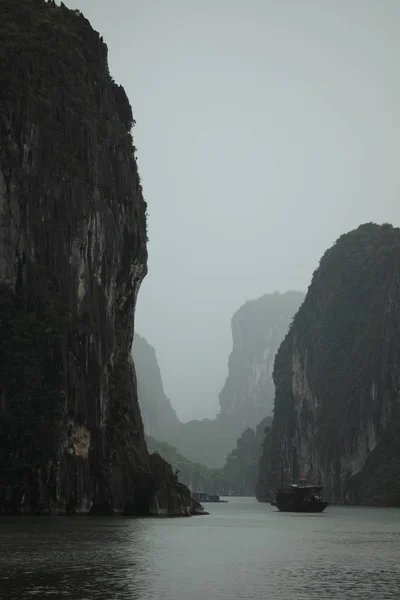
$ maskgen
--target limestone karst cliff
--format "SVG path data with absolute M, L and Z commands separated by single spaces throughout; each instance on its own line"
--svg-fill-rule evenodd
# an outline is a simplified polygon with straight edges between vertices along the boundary
M 289 291 L 283 294 L 276 292 L 272 294 L 266 294 L 258 299 L 246 302 L 233 316 L 231 321 L 233 344 L 232 352 L 229 358 L 228 376 L 219 397 L 222 415 L 235 422 L 242 431 L 247 427 L 255 428 L 266 416 L 272 414 L 274 395 L 274 386 L 272 378 L 273 366 L 275 355 L 288 330 L 290 322 L 304 299 L 304 293 L 296 291 Z
M 146 211 L 131 138 L 132 112 L 124 90 L 113 81 L 108 71 L 106 46 L 81 13 L 41 0 L 0 0 L 0 452 L 0 513 L 46 514 L 126 511 L 130 514 L 190 514 L 195 508 L 187 488 L 178 483 L 167 462 L 148 454 L 136 393 L 131 355 L 134 309 L 139 286 L 146 272 Z
M 146 435 L 154 437 L 157 441 L 165 441 L 169 436 L 170 432 L 175 430 L 179 426 L 179 421 L 177 415 L 164 391 L 160 369 L 158 363 L 155 349 L 148 343 L 146 339 L 140 336 L 135 332 L 132 350 L 132 355 L 134 362 L 136 374 L 138 398 L 145 431 Z
M 266 416 L 272 413 L 274 389 L 272 378 L 272 369 L 274 357 L 279 345 L 286 335 L 291 320 L 304 298 L 303 292 L 290 291 L 283 294 L 274 293 L 246 303 L 236 312 L 232 319 L 233 348 L 229 360 L 228 377 L 219 397 L 221 412 L 215 419 L 194 420 L 187 423 L 182 423 L 168 432 L 163 439 L 178 449 L 181 454 L 194 462 L 199 462 L 210 468 L 222 468 L 228 455 L 235 447 L 238 440 L 246 428 L 256 429 Z
M 304 476 L 311 480 L 320 481 L 325 485 L 327 498 L 333 502 L 390 505 L 400 505 L 400 236 L 400 230 L 387 224 L 380 226 L 369 222 L 344 235 L 324 254 L 314 275 L 305 300 L 295 317 L 289 332 L 277 353 L 274 368 L 274 380 L 276 388 L 274 420 L 264 459 L 269 467 L 263 466 L 262 484 L 265 492 L 279 483 L 280 461 L 283 457 L 286 474 L 290 473 L 293 444 L 297 449 L 296 476 Z

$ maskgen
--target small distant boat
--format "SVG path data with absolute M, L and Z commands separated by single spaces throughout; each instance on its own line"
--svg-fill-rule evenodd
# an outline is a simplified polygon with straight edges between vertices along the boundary
M 196 500 L 201 503 L 213 502 L 214 503 L 224 503 L 229 502 L 226 500 L 221 500 L 219 495 L 215 494 L 211 495 L 205 492 L 192 492 L 192 497 Z
M 292 484 L 288 487 L 284 487 L 283 478 L 283 467 L 282 470 L 282 487 L 276 491 L 275 498 L 271 501 L 271 505 L 276 507 L 279 511 L 284 512 L 319 513 L 323 512 L 329 503 L 322 500 L 323 486 L 317 485 L 309 485 L 305 479 L 300 479 L 299 483 L 294 483 L 295 448 L 293 454 L 293 461 Z

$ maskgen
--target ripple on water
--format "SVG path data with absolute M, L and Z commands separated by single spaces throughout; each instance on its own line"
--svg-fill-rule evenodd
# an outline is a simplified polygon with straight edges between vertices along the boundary
M 322 515 L 284 515 L 252 499 L 229 499 L 229 503 L 213 506 L 209 517 L 170 520 L 117 518 L 113 519 L 0 519 L 0 600 L 26 600 L 30 598 L 85 600 L 273 600 L 390 600 L 399 598 L 400 576 L 398 561 L 400 554 L 400 511 L 378 509 L 331 507 Z

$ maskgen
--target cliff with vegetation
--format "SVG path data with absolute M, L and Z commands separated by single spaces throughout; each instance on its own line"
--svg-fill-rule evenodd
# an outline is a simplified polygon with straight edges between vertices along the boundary
M 267 416 L 255 429 L 247 428 L 236 442 L 236 447 L 231 451 L 227 457 L 222 471 L 223 475 L 224 490 L 236 496 L 252 496 L 256 494 L 259 471 L 259 466 L 265 437 L 269 431 L 273 417 Z
M 400 506 L 400 369 L 400 230 L 387 224 L 380 226 L 370 223 L 342 236 L 324 255 L 314 275 L 305 300 L 295 317 L 289 332 L 279 349 L 274 365 L 274 380 L 276 388 L 274 420 L 271 435 L 266 445 L 268 468 L 263 465 L 264 473 L 261 484 L 264 493 L 279 483 L 280 462 L 282 457 L 287 477 L 291 470 L 292 448 L 297 447 L 296 475 L 324 483 L 328 499 L 337 503 L 357 503 Z
M 132 356 L 134 361 L 137 384 L 137 390 L 140 408 L 146 435 L 153 437 L 159 441 L 163 441 L 169 436 L 170 432 L 176 429 L 179 425 L 179 421 L 177 415 L 164 391 L 160 369 L 158 363 L 155 349 L 142 337 L 135 333 L 132 349 Z
M 188 487 L 191 491 L 203 491 L 210 494 L 221 494 L 225 492 L 223 470 L 219 469 L 211 469 L 198 462 L 188 460 L 188 459 L 180 454 L 175 447 L 165 442 L 160 442 L 150 436 L 146 436 L 147 447 L 151 453 L 157 453 L 171 465 L 179 480 Z
M 304 293 L 295 291 L 289 291 L 283 294 L 277 293 L 267 294 L 255 300 L 246 302 L 233 316 L 231 321 L 233 344 L 232 352 L 229 358 L 228 377 L 219 397 L 221 409 L 221 415 L 234 422 L 242 432 L 247 427 L 255 428 L 266 416 L 272 414 L 274 397 L 274 386 L 272 376 L 275 355 L 288 330 L 290 322 L 304 299 Z
M 146 270 L 146 210 L 135 159 L 131 131 L 134 122 L 125 91 L 109 77 L 106 46 L 81 13 L 42 0 L 2 0 L 0 6 L 0 463 L 0 514 L 110 513 L 121 510 L 128 514 L 189 514 L 197 509 L 186 487 L 179 484 L 169 465 L 157 455 L 148 455 L 136 393 L 131 350 L 135 301 Z

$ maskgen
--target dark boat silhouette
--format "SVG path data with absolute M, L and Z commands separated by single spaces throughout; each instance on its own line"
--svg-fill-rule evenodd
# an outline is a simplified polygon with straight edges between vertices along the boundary
M 298 483 L 295 483 L 294 478 L 295 452 L 295 447 L 293 450 L 293 461 L 292 484 L 285 488 L 283 478 L 283 468 L 281 468 L 282 487 L 277 490 L 275 494 L 275 498 L 271 501 L 271 505 L 276 507 L 279 511 L 284 512 L 319 513 L 323 512 L 329 503 L 322 500 L 323 486 L 319 485 L 308 484 L 305 479 L 300 479 Z

